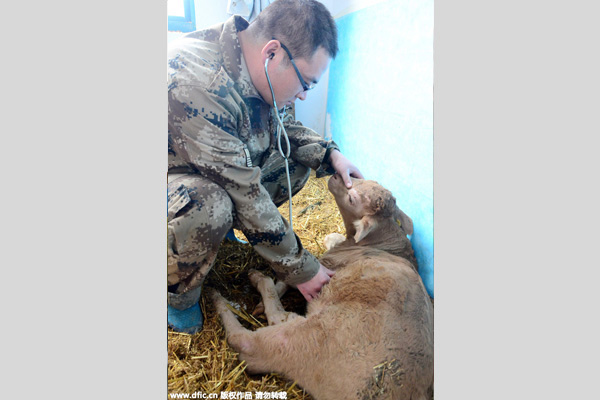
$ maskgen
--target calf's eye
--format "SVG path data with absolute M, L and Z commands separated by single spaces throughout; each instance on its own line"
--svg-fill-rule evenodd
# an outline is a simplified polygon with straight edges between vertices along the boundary
M 349 200 L 350 204 L 353 204 L 353 201 L 351 195 L 349 195 Z

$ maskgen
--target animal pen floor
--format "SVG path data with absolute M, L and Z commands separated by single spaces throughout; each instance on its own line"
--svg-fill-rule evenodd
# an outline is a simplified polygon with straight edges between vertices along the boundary
M 204 329 L 195 335 L 181 334 L 168 329 L 168 394 L 203 392 L 207 398 L 209 394 L 216 394 L 219 399 L 222 391 L 235 392 L 251 392 L 254 400 L 256 392 L 286 392 L 287 399 L 313 399 L 294 383 L 276 374 L 250 375 L 245 372 L 245 364 L 239 362 L 237 354 L 226 342 L 224 329 L 212 305 L 202 293 L 201 304 L 204 315 Z M 227 300 L 239 305 L 236 312 L 242 325 L 252 330 L 267 324 L 264 314 L 255 318 L 251 314 L 261 297 L 248 280 L 247 273 L 250 268 L 259 270 L 270 276 L 274 276 L 269 266 L 249 245 L 225 241 L 220 248 L 215 264 L 204 285 L 216 288 Z M 305 248 L 318 257 L 324 253 L 323 238 L 333 232 L 345 233 L 343 222 L 333 197 L 327 188 L 328 177 L 317 179 L 313 171 L 306 186 L 293 198 L 293 225 Z M 281 300 L 286 310 L 304 314 L 307 304 L 298 290 L 289 290 Z M 287 202 L 279 208 L 285 219 L 290 218 Z M 235 234 L 241 239 L 246 239 L 240 231 Z

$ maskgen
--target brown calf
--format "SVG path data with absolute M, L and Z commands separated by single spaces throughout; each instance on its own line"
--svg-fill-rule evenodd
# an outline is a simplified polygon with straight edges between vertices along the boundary
M 225 299 L 214 290 L 209 293 L 226 328 L 228 341 L 246 362 L 248 373 L 276 372 L 296 381 L 317 400 L 361 399 L 420 400 L 431 399 L 433 394 L 433 307 L 418 274 L 413 249 L 406 235 L 412 233 L 412 220 L 398 208 L 391 193 L 373 181 L 353 180 L 353 189 L 347 190 L 339 176 L 335 175 L 329 180 L 329 188 L 335 197 L 346 227 L 347 237 L 335 233 L 325 238 L 328 250 L 319 261 L 336 272 L 317 298 L 308 304 L 306 316 L 285 312 L 281 304 L 273 280 L 256 271 L 249 274 L 252 283 L 261 293 L 269 326 L 252 331 L 245 329 L 227 307 Z

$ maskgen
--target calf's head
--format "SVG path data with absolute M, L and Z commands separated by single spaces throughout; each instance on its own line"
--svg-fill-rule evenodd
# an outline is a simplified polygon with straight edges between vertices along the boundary
M 362 240 L 379 226 L 383 225 L 396 224 L 407 234 L 413 234 L 413 222 L 396 204 L 396 200 L 390 191 L 374 181 L 351 178 L 353 183 L 352 189 L 348 189 L 339 175 L 335 174 L 329 179 L 328 186 L 329 190 L 333 194 L 345 224 L 347 237 L 353 237 L 356 243 Z

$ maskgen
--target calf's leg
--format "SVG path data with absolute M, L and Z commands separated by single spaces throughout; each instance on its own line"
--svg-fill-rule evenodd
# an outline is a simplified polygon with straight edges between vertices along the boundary
M 212 288 L 208 288 L 207 292 L 217 311 L 225 328 L 228 343 L 242 356 L 245 353 L 253 352 L 252 345 L 253 340 L 252 335 L 253 332 L 245 328 L 240 324 L 235 315 L 227 306 L 227 301 L 222 296 L 222 295 Z
M 219 314 L 226 331 L 227 340 L 233 349 L 239 353 L 239 359 L 247 363 L 246 371 L 251 374 L 272 372 L 277 370 L 277 366 L 280 361 L 273 350 L 285 345 L 285 335 L 281 329 L 287 325 L 279 325 L 275 327 L 266 327 L 253 331 L 248 330 L 241 325 L 234 314 L 227 306 L 227 301 L 215 290 L 211 288 L 207 292 Z
M 283 322 L 290 321 L 298 316 L 298 314 L 291 312 L 286 312 L 280 301 L 279 295 L 273 280 L 260 272 L 255 270 L 249 270 L 249 277 L 251 282 L 261 294 L 265 314 L 270 325 L 275 325 Z
M 275 287 L 278 297 L 281 298 L 286 292 L 289 287 L 286 283 L 282 281 L 279 281 L 275 283 Z M 259 315 L 264 313 L 265 311 L 264 303 L 261 301 L 255 308 L 251 314 L 255 317 Z

